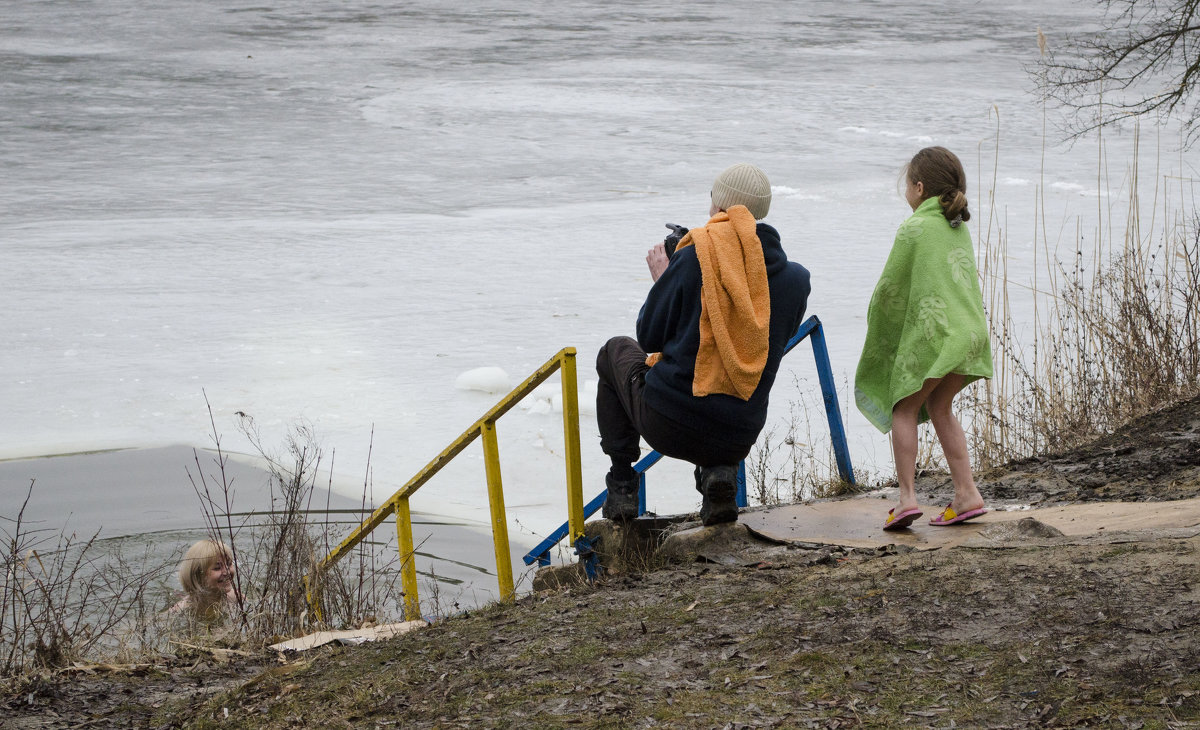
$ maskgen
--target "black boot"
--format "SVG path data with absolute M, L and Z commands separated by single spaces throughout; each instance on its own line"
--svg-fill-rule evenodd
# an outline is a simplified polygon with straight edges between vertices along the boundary
M 636 475 L 632 480 L 615 480 L 610 472 L 606 477 L 607 497 L 602 509 L 603 517 L 611 520 L 624 521 L 636 519 L 639 513 L 638 496 L 639 496 L 640 478 Z
M 697 488 L 703 496 L 700 514 L 703 524 L 707 526 L 736 521 L 738 516 L 738 508 L 736 502 L 736 482 L 738 466 L 733 465 L 699 468 L 697 478 Z

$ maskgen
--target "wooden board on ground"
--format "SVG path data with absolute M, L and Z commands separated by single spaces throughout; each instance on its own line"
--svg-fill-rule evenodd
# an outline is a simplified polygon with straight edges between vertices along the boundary
M 398 623 L 381 625 L 357 630 L 323 631 L 271 645 L 270 648 L 279 651 L 289 650 L 294 651 L 305 651 L 335 641 L 351 644 L 355 644 L 389 638 L 405 633 L 414 629 L 429 625 L 425 620 L 415 620 Z
M 741 513 L 739 520 L 753 531 L 768 538 L 786 542 L 826 544 L 848 547 L 876 548 L 889 544 L 901 544 L 920 549 L 932 549 L 960 545 L 979 536 L 991 525 L 1031 518 L 1057 529 L 1069 537 L 1144 530 L 1167 530 L 1200 526 L 1200 498 L 1163 502 L 1093 502 L 1042 508 L 1007 510 L 994 510 L 978 518 L 952 526 L 933 527 L 928 520 L 940 513 L 941 507 L 921 505 L 924 515 L 908 529 L 889 532 L 880 529 L 893 502 L 876 499 L 858 499 L 783 506 Z

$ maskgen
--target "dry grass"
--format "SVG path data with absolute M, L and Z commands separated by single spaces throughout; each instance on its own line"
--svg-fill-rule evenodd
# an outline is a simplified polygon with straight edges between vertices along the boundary
M 287 676 L 245 682 L 223 694 L 166 703 L 148 726 L 294 728 L 319 715 L 331 726 L 424 728 L 567 727 L 773 728 L 924 727 L 1193 727 L 1200 718 L 1200 677 L 1186 669 L 1196 663 L 1197 604 L 1187 599 L 1196 574 L 1196 539 L 1143 542 L 1134 550 L 1099 558 L 1113 547 L 1064 545 L 1041 549 L 914 551 L 897 554 L 786 550 L 765 570 L 697 564 L 529 595 L 514 605 L 495 604 L 387 642 L 321 653 Z M 1138 580 L 1145 575 L 1165 576 L 1159 581 Z
M 785 428 L 774 424 L 765 430 L 745 461 L 747 497 L 761 505 L 773 505 L 799 502 L 807 499 L 840 496 L 858 491 L 858 487 L 847 483 L 841 478 L 831 440 L 827 436 L 829 427 L 819 384 L 795 376 L 793 384 L 794 399 L 789 401 L 789 417 Z M 843 423 L 847 420 L 848 399 L 840 399 Z M 854 477 L 861 482 L 866 474 L 857 470 Z
M 281 636 L 297 636 L 319 628 L 344 629 L 401 617 L 403 598 L 399 585 L 399 556 L 387 546 L 364 540 L 348 558 L 321 572 L 315 570 L 316 565 L 339 542 L 347 527 L 331 522 L 329 505 L 312 505 L 325 454 L 311 425 L 302 422 L 291 427 L 281 452 L 270 449 L 263 441 L 251 416 L 242 415 L 239 428 L 270 472 L 270 509 L 265 513 L 236 513 L 232 485 L 224 469 L 229 457 L 222 449 L 220 436 L 213 421 L 215 456 L 207 472 L 198 455 L 191 479 L 204 508 L 205 518 L 211 536 L 228 544 L 235 559 L 238 600 L 228 619 L 239 627 L 240 640 L 257 645 Z M 319 597 L 320 621 L 310 614 L 303 580 L 313 575 L 312 591 Z M 357 522 L 369 515 L 370 466 L 369 455 L 360 512 L 354 514 Z
M 1045 229 L 1044 188 L 1039 188 L 1034 256 L 1038 256 L 1032 288 L 1008 277 L 1009 233 L 1000 217 L 994 178 L 976 238 L 986 306 L 991 319 L 995 379 L 973 385 L 967 402 L 974 459 L 980 469 L 1017 459 L 1066 450 L 1108 433 L 1125 422 L 1194 394 L 1200 384 L 1200 221 L 1195 196 L 1196 180 L 1155 175 L 1148 192 L 1139 167 L 1136 146 L 1118 203 L 1125 208 L 1125 226 L 1105 226 L 1106 212 L 1100 197 L 1096 230 L 1088 244 L 1083 219 L 1077 219 L 1072 241 L 1052 241 Z M 1021 340 L 1011 307 L 1018 296 L 1032 299 L 1034 316 L 1032 334 Z
M 399 558 L 393 544 L 362 543 L 352 555 L 321 575 L 319 586 L 323 623 L 310 616 L 301 580 L 351 527 L 331 521 L 329 506 L 312 504 L 324 454 L 311 427 L 303 423 L 291 429 L 279 454 L 267 449 L 247 416 L 240 429 L 264 461 L 270 474 L 271 509 L 265 512 L 237 512 L 232 480 L 227 473 L 228 458 L 214 423 L 215 456 L 207 462 L 196 451 L 194 467 L 187 469 L 201 502 L 208 537 L 228 544 L 235 560 L 238 602 L 220 614 L 201 618 L 163 610 L 174 602 L 169 585 L 183 549 L 153 558 L 149 551 L 137 561 L 126 557 L 122 540 L 79 539 L 65 527 L 58 531 L 27 524 L 23 507 L 15 517 L 0 515 L 0 568 L 0 679 L 14 679 L 33 672 L 61 669 L 78 662 L 135 662 L 154 658 L 173 647 L 238 646 L 251 649 L 317 628 L 351 628 L 401 618 L 403 598 L 399 585 Z M 367 514 L 368 477 L 361 511 L 353 514 L 355 524 Z
M 24 514 L 34 487 L 32 483 L 16 517 L 0 517 L 3 544 L 0 564 L 0 678 L 16 676 L 26 672 L 62 667 L 100 654 L 121 658 L 153 640 L 145 634 L 155 615 L 154 590 L 174 566 L 156 562 L 148 553 L 137 560 L 127 558 L 121 544 L 97 540 L 96 534 L 81 540 L 65 526 L 57 531 L 27 523 Z

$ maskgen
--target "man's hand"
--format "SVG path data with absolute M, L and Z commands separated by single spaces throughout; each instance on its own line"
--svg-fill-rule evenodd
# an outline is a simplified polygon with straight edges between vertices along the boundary
M 668 266 L 669 260 L 663 243 L 660 243 L 649 249 L 646 259 L 653 281 L 657 281 Z

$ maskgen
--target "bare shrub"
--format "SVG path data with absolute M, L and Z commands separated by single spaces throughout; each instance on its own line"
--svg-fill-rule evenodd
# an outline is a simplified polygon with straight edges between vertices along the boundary
M 972 454 L 981 469 L 1015 459 L 1066 450 L 1106 434 L 1126 422 L 1195 393 L 1200 385 L 1200 212 L 1196 208 L 1192 180 L 1178 180 L 1178 191 L 1154 183 L 1153 199 L 1162 203 L 1145 228 L 1140 204 L 1141 192 L 1136 153 L 1129 177 L 1126 228 L 1098 232 L 1092 246 L 1085 245 L 1080 221 L 1066 259 L 1059 258 L 1042 233 L 1039 256 L 1045 267 L 1046 297 L 1035 279 L 1035 324 L 1031 339 L 1019 340 L 1009 305 L 1012 285 L 1007 276 L 1008 241 L 1004 227 L 987 225 L 979 243 L 985 298 L 991 321 L 996 378 L 972 384 L 968 404 L 972 425 Z
M 370 540 L 359 544 L 353 560 L 344 560 L 321 572 L 314 567 L 338 542 L 337 534 L 344 529 L 331 521 L 329 504 L 314 507 L 313 502 L 324 454 L 311 424 L 299 423 L 290 428 L 280 452 L 266 446 L 251 416 L 240 414 L 239 428 L 269 472 L 270 508 L 265 512 L 235 512 L 235 490 L 226 468 L 228 458 L 209 408 L 215 452 L 208 470 L 197 452 L 194 469 L 187 470 L 201 502 L 210 535 L 229 546 L 236 568 L 237 606 L 230 612 L 243 640 L 253 643 L 276 637 L 299 635 L 315 627 L 350 628 L 398 617 L 402 603 L 398 556 Z M 370 466 L 369 459 L 361 509 L 354 512 L 356 524 L 371 512 L 368 501 Z M 317 597 L 321 620 L 309 613 L 308 592 Z
M 780 503 L 780 482 L 784 481 L 778 472 L 779 450 L 784 444 L 776 438 L 777 429 L 773 426 L 764 432 L 754 446 L 751 454 L 745 461 L 745 478 L 748 497 L 754 499 L 761 505 L 775 505 Z
M 1089 132 L 1103 128 L 1119 128 L 1123 122 L 1140 118 L 1163 120 L 1174 117 L 1182 124 L 1184 145 L 1190 146 L 1200 139 L 1200 106 L 1197 102 L 1197 71 L 1200 67 L 1200 4 L 1193 0 L 1097 0 L 1099 28 L 1067 33 L 1060 49 L 1049 48 L 1040 30 L 1038 34 L 1043 56 L 1034 76 L 1041 92 L 1061 106 L 1063 129 L 1068 139 L 1077 139 Z
M 16 517 L 0 516 L 3 547 L 0 586 L 0 676 L 7 677 L 38 669 L 54 669 L 106 656 L 143 652 L 154 640 L 137 630 L 155 611 L 151 588 L 171 570 L 168 564 L 151 564 L 148 557 L 138 564 L 126 559 L 119 544 L 102 545 L 95 535 L 83 540 L 64 528 L 57 532 L 31 526 L 24 517 L 34 486 L 33 481 Z
M 838 496 L 859 491 L 841 478 L 832 442 L 826 435 L 828 431 L 824 405 L 819 386 L 813 387 L 797 377 L 792 384 L 798 399 L 789 401 L 789 419 L 781 437 L 779 426 L 772 426 L 763 433 L 745 461 L 747 496 L 764 505 L 770 505 L 799 502 L 808 499 Z M 815 417 L 819 420 L 815 427 L 811 420 Z
M 304 576 L 317 575 L 313 588 L 321 601 L 322 627 L 347 628 L 393 620 L 402 614 L 399 561 L 393 541 L 361 543 L 352 557 L 316 575 L 312 567 L 340 541 L 339 536 L 369 515 L 370 459 L 360 508 L 343 512 L 312 504 L 324 454 L 310 424 L 299 424 L 291 429 L 279 454 L 267 449 L 250 417 L 243 417 L 239 428 L 265 463 L 270 476 L 270 508 L 264 512 L 236 512 L 236 493 L 225 450 L 209 409 L 216 452 L 209 462 L 194 451 L 194 466 L 187 470 L 201 502 L 208 537 L 226 543 L 234 557 L 237 603 L 211 619 L 163 612 L 163 598 L 180 553 L 152 558 L 149 550 L 139 561 L 126 557 L 124 539 L 79 538 L 65 528 L 57 531 L 29 524 L 25 513 L 34 484 L 16 516 L 0 515 L 0 677 L 12 677 L 35 670 L 61 668 L 76 662 L 133 660 L 162 653 L 170 643 L 186 647 L 211 643 L 256 645 L 277 637 L 303 634 L 318 623 L 310 613 L 304 588 Z M 349 524 L 335 522 L 340 513 L 348 511 Z

